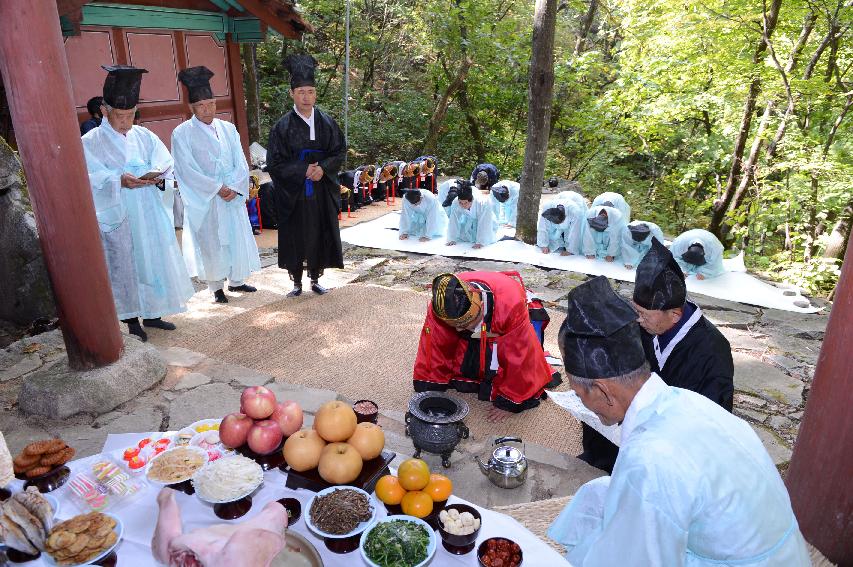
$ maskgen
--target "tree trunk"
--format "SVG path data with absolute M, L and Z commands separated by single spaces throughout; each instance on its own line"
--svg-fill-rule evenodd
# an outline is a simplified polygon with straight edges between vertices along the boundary
M 485 146 L 477 119 L 475 114 L 469 103 L 467 95 L 467 90 L 464 80 L 459 90 L 458 97 L 458 102 L 460 107 L 464 112 L 474 147 L 475 154 L 477 159 L 477 163 L 483 163 L 487 161 L 486 156 L 486 151 Z
M 462 63 L 454 79 L 448 86 L 438 103 L 429 121 L 427 135 L 423 144 L 422 155 L 428 155 L 436 153 L 439 134 L 444 122 L 448 107 L 452 98 L 460 89 L 463 85 L 472 64 L 471 60 L 466 58 Z
M 826 258 L 834 258 L 843 261 L 851 232 L 851 226 L 853 226 L 853 199 L 851 199 L 841 214 L 830 235 L 828 243 L 823 255 Z
M 743 175 L 733 198 L 731 205 L 732 210 L 737 209 L 742 202 L 747 190 L 752 183 L 755 177 L 755 172 L 757 165 L 757 159 L 763 145 L 765 132 L 775 104 L 771 100 L 766 106 L 760 123 L 754 139 L 750 153 L 743 167 Z
M 757 68 L 762 59 L 767 46 L 764 36 L 769 38 L 772 34 L 777 22 L 782 0 L 773 0 L 770 8 L 770 12 L 765 14 L 764 34 L 758 44 L 753 57 L 753 64 L 756 71 L 751 81 L 742 116 L 741 124 L 736 138 L 732 155 L 732 161 L 725 188 L 721 199 L 714 203 L 711 220 L 708 230 L 717 236 L 722 237 L 723 220 L 728 210 L 740 178 L 742 167 L 742 159 L 750 129 L 756 101 L 761 86 L 760 77 L 757 72 Z
M 244 80 L 246 99 L 247 116 L 249 137 L 249 143 L 260 141 L 260 106 L 256 66 L 256 46 L 253 44 L 241 44 L 241 51 L 243 66 Z
M 529 244 L 535 244 L 537 219 L 548 146 L 554 82 L 554 42 L 557 8 L 557 0 L 536 0 L 534 18 L 531 64 L 530 62 L 528 93 L 528 117 L 527 138 L 518 207 L 517 238 Z
M 595 13 L 597 9 L 598 0 L 591 0 L 587 11 L 581 23 L 581 27 L 579 31 L 574 49 L 574 56 L 577 57 L 582 51 L 584 47 L 584 43 L 587 38 L 593 22 Z

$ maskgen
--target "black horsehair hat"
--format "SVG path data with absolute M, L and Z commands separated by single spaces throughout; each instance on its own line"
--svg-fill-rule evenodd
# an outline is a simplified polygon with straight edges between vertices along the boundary
M 706 265 L 705 252 L 704 247 L 698 243 L 693 243 L 688 248 L 681 256 L 681 259 L 686 262 L 698 266 Z
M 686 300 L 686 291 L 685 278 L 683 272 L 671 253 L 656 237 L 652 237 L 651 247 L 636 268 L 635 284 L 633 296 L 633 301 L 642 308 L 650 310 L 664 310 L 682 307 Z
M 559 343 L 563 355 L 566 372 L 573 376 L 590 379 L 611 378 L 624 375 L 640 368 L 646 361 L 636 314 L 632 307 L 614 291 L 606 277 L 598 276 L 573 289 L 568 296 L 568 311 L 559 333 Z
M 134 108 L 138 104 L 142 78 L 142 74 L 147 73 L 146 69 L 123 65 L 102 66 L 108 73 L 103 88 L 103 95 L 104 103 L 110 107 L 122 110 L 128 110 Z
M 473 201 L 473 185 L 470 181 L 466 180 L 460 180 L 458 183 L 458 200 Z
M 640 223 L 630 224 L 628 228 L 633 240 L 637 242 L 642 242 L 649 236 L 650 232 L 650 228 L 647 223 L 639 222 Z
M 213 99 L 214 97 L 210 83 L 210 78 L 214 76 L 214 73 L 204 66 L 195 66 L 180 71 L 178 78 L 187 88 L 190 105 L 201 100 Z
M 412 204 L 415 205 L 419 203 L 421 199 L 421 191 L 418 189 L 404 189 L 404 196 L 407 201 Z
M 509 188 L 504 185 L 494 185 L 491 190 L 497 201 L 501 203 L 504 203 L 509 200 L 510 194 Z
M 547 220 L 555 224 L 560 224 L 565 221 L 566 216 L 565 209 L 563 205 L 557 205 L 547 209 L 543 212 L 541 216 Z
M 290 85 L 292 90 L 300 87 L 309 86 L 315 86 L 315 69 L 317 62 L 313 56 L 306 54 L 294 54 L 287 57 L 283 64 L 290 74 Z

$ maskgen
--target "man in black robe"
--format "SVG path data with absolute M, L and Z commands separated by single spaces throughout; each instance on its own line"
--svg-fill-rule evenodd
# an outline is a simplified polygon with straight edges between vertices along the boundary
M 312 291 L 320 295 L 328 291 L 318 281 L 326 267 L 343 268 L 342 248 L 337 217 L 340 210 L 340 189 L 338 171 L 345 157 L 346 142 L 339 126 L 330 116 L 314 107 L 316 96 L 314 77 L 315 59 L 309 55 L 290 55 L 285 62 L 291 76 L 290 94 L 294 101 L 294 108 L 280 119 L 270 133 L 268 146 L 267 167 L 277 193 L 275 201 L 278 219 L 279 267 L 287 269 L 294 285 L 289 297 L 301 296 L 303 270 L 306 263 Z
M 733 406 L 733 380 L 734 370 L 730 344 L 715 326 L 705 318 L 699 306 L 687 299 L 684 274 L 668 249 L 653 236 L 651 249 L 637 266 L 633 302 L 641 328 L 644 351 L 652 371 L 658 374 L 667 385 L 694 391 L 707 397 L 730 412 Z M 593 465 L 611 473 L 619 449 L 592 428 L 583 424 L 583 454 L 579 457 Z

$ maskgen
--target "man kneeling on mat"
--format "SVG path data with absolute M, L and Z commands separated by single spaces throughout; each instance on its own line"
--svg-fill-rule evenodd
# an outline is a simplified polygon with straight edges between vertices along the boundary
M 546 361 L 542 346 L 528 314 L 526 291 L 519 278 L 496 272 L 465 272 L 458 274 L 441 274 L 432 281 L 432 296 L 421 335 L 413 376 L 415 391 L 456 389 L 461 392 L 476 392 L 480 400 L 491 401 L 494 405 L 489 414 L 489 421 L 501 421 L 510 414 L 537 407 L 546 387 L 559 385 L 559 375 L 552 376 L 552 370 Z

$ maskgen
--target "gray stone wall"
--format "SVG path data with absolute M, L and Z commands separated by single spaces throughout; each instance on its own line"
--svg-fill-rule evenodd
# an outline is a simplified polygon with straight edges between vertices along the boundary
M 54 300 L 47 273 L 42 257 L 35 220 L 29 200 L 21 166 L 16 153 L 0 137 L 0 318 L 21 325 L 27 325 L 39 317 L 55 317 Z

